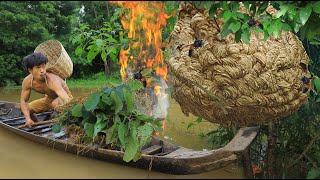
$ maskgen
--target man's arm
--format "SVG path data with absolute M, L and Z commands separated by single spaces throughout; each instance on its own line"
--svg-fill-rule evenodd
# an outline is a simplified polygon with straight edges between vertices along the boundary
M 29 128 L 33 122 L 30 116 L 30 109 L 28 103 L 30 96 L 31 93 L 30 84 L 26 77 L 22 83 L 22 88 L 20 102 L 20 106 L 23 113 L 26 121 L 26 124 Z
M 57 95 L 63 102 L 63 104 L 64 104 L 70 101 L 71 99 L 65 90 L 62 86 L 60 81 L 58 80 L 60 79 L 54 79 L 50 84 L 50 89 L 54 91 Z

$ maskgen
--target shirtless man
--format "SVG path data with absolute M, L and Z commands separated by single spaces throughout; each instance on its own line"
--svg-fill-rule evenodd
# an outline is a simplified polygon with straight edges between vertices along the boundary
M 27 77 L 25 77 L 22 83 L 22 89 L 21 94 L 20 105 L 26 121 L 25 125 L 30 128 L 34 122 L 38 121 L 34 113 L 38 113 L 51 110 L 66 103 L 72 99 L 72 95 L 64 80 L 58 76 L 52 73 L 46 72 L 46 64 L 48 60 L 46 56 L 40 53 L 33 53 L 23 58 L 23 62 L 26 70 L 30 73 Z M 28 103 L 31 92 L 31 88 L 37 92 L 45 95 L 45 97 Z

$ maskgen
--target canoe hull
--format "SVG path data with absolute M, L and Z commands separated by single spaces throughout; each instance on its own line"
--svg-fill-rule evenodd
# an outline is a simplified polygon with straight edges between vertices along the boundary
M 241 154 L 251 143 L 256 136 L 259 129 L 258 127 L 241 128 L 236 135 L 225 147 L 214 150 L 206 151 L 196 151 L 176 145 L 154 137 L 152 139 L 152 147 L 161 146 L 161 150 L 165 153 L 154 153 L 146 154 L 142 153 L 140 159 L 135 162 L 132 161 L 128 162 L 123 161 L 123 157 L 124 153 L 122 151 L 100 148 L 97 146 L 91 146 L 73 143 L 66 135 L 63 131 L 57 134 L 55 134 L 50 131 L 40 134 L 36 134 L 14 126 L 8 125 L 8 121 L 19 121 L 24 120 L 19 111 L 19 104 L 8 102 L 0 102 L 0 109 L 1 108 L 13 109 L 11 113 L 21 119 L 17 120 L 10 120 L 9 115 L 0 115 L 0 125 L 5 128 L 15 133 L 28 139 L 45 145 L 52 148 L 57 149 L 77 155 L 95 159 L 119 164 L 147 170 L 153 170 L 165 173 L 179 175 L 196 174 L 210 171 L 222 168 L 237 160 Z M 44 113 L 39 115 L 44 119 L 48 119 L 51 115 L 50 113 Z M 5 103 L 5 107 L 1 107 L 2 104 Z

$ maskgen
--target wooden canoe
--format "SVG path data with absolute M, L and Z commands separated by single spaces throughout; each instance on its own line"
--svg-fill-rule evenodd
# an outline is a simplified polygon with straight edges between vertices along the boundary
M 230 142 L 222 148 L 211 150 L 194 150 L 182 147 L 160 139 L 156 137 L 153 137 L 150 143 L 143 148 L 141 158 L 135 162 L 131 161 L 128 163 L 122 160 L 124 152 L 118 150 L 104 149 L 97 146 L 91 146 L 80 144 L 76 144 L 68 140 L 67 134 L 63 131 L 59 133 L 53 133 L 51 129 L 52 123 L 45 124 L 31 127 L 32 128 L 17 128 L 17 126 L 25 124 L 25 120 L 21 111 L 19 103 L 0 101 L 0 125 L 5 128 L 26 138 L 53 148 L 61 150 L 78 155 L 96 159 L 149 170 L 153 170 L 165 173 L 181 175 L 201 173 L 221 168 L 233 162 L 240 157 L 242 152 L 250 145 L 256 136 L 259 130 L 259 127 L 249 127 L 241 128 Z M 38 121 L 46 121 L 53 117 L 51 112 L 38 113 Z

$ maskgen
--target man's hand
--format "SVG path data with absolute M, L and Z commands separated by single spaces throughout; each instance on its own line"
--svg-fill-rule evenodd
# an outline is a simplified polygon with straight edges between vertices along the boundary
M 30 119 L 31 120 L 26 120 L 26 124 L 25 122 L 26 127 L 31 128 L 31 127 L 34 123 L 34 121 Z

